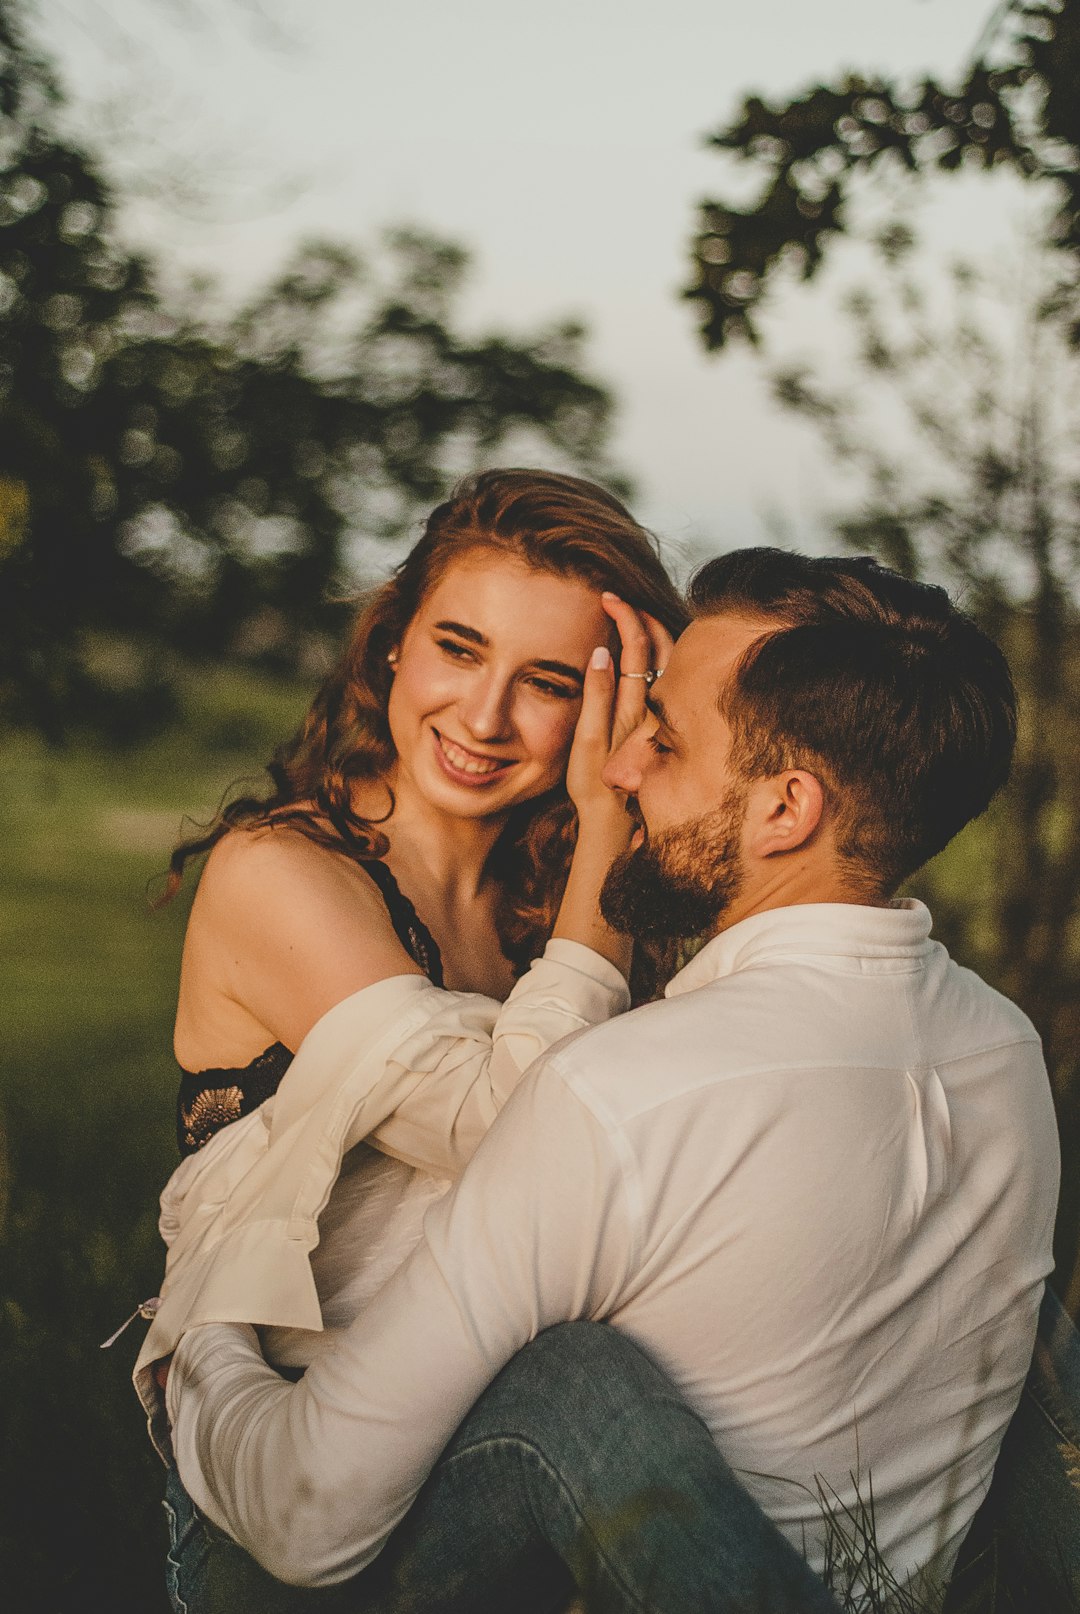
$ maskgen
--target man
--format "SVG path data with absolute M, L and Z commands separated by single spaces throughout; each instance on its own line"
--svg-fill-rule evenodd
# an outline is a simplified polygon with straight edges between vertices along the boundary
M 449 1197 L 428 1215 L 424 1245 L 298 1385 L 285 1385 L 263 1362 L 251 1330 L 212 1326 L 188 1333 L 177 1352 L 167 1392 L 181 1474 L 202 1508 L 285 1579 L 331 1584 L 364 1567 L 398 1523 L 465 1412 L 514 1354 L 541 1330 L 570 1318 L 607 1318 L 667 1371 L 754 1499 L 817 1569 L 824 1563 L 826 1527 L 857 1537 L 872 1510 L 877 1546 L 891 1575 L 945 1577 L 986 1488 L 1027 1369 L 1050 1251 L 1057 1186 L 1057 1136 L 1038 1038 L 1026 1018 L 932 943 L 924 907 L 892 900 L 898 885 L 984 808 L 1007 774 L 1014 736 L 1014 697 L 1002 655 L 938 590 L 910 583 L 866 560 L 819 560 L 753 549 L 710 563 L 692 586 L 695 616 L 650 695 L 650 714 L 609 763 L 608 779 L 634 803 L 642 829 L 604 891 L 608 919 L 646 941 L 698 933 L 712 938 L 668 986 L 665 1000 L 574 1038 L 537 1062 Z

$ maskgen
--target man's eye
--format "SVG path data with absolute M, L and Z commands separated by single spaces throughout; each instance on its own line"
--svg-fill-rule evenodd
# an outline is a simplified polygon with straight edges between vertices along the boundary
M 672 748 L 664 744 L 659 738 L 658 733 L 653 733 L 648 738 L 648 743 L 655 754 L 664 756 L 672 754 Z

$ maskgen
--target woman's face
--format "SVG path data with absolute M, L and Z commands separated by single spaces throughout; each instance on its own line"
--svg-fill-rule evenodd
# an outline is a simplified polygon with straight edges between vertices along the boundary
M 482 817 L 500 814 L 556 785 L 562 778 L 579 710 L 583 676 L 594 647 L 612 644 L 612 627 L 596 592 L 580 581 L 529 568 L 514 558 L 481 550 L 462 557 L 427 594 L 399 645 L 388 709 L 389 727 L 398 754 L 397 789 L 408 779 L 428 802 L 456 816 Z

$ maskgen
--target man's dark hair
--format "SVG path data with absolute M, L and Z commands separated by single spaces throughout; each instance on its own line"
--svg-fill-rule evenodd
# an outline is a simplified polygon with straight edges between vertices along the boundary
M 1016 734 L 1016 700 L 1008 665 L 999 647 L 936 586 L 911 581 L 868 558 L 814 558 L 764 546 L 733 552 L 707 563 L 692 580 L 689 600 L 696 617 L 730 613 L 763 620 L 763 636 L 750 647 L 719 696 L 719 708 L 733 732 L 733 764 L 746 779 L 764 778 L 796 766 L 818 776 L 836 818 L 839 853 L 890 893 L 985 808 L 1008 776 Z

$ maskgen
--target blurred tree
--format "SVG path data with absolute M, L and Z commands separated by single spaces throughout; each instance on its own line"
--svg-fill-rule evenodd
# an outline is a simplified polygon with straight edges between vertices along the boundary
M 453 328 L 454 302 L 468 261 L 462 249 L 415 232 L 390 233 L 382 253 L 365 261 L 340 246 L 316 242 L 302 249 L 280 279 L 241 312 L 215 323 L 192 308 L 176 313 L 170 329 L 131 330 L 105 368 L 104 385 L 127 393 L 126 432 L 110 459 L 124 463 L 113 521 L 119 550 L 168 584 L 162 632 L 204 652 L 226 654 L 254 636 L 290 645 L 334 617 L 327 596 L 355 579 L 351 538 L 398 538 L 459 472 L 491 458 L 510 440 L 525 451 L 604 473 L 603 445 L 611 404 L 605 391 L 579 373 L 583 332 L 568 324 L 520 341 L 497 337 L 463 338 Z
M 877 76 L 847 77 L 837 84 L 812 86 L 793 99 L 771 106 L 757 95 L 747 97 L 736 117 L 710 137 L 710 145 L 734 155 L 758 180 L 757 198 L 743 208 L 723 199 L 703 202 L 693 246 L 694 278 L 685 295 L 698 305 L 705 346 L 716 350 L 735 335 L 758 341 L 757 308 L 782 268 L 809 278 L 819 268 L 830 239 L 848 227 L 853 183 L 859 176 L 897 168 L 914 173 L 1007 165 L 1024 176 L 1052 180 L 1058 202 L 1050 234 L 1076 267 L 1080 269 L 1080 0 L 1007 0 L 993 9 L 968 71 L 952 86 L 929 78 L 908 87 Z
M 101 451 L 105 412 L 99 408 L 100 374 L 124 321 L 149 317 L 152 307 L 143 265 L 115 249 L 103 230 L 109 200 L 85 155 L 49 132 L 57 94 L 47 69 L 22 45 L 12 7 L 0 4 L 0 499 L 0 703 L 54 733 L 59 710 L 83 685 L 72 655 L 75 627 L 137 608 L 140 581 L 129 562 L 109 540 L 109 516 L 115 504 L 114 478 Z
M 184 63 L 209 55 L 231 61 L 234 75 L 303 71 L 309 32 L 302 24 L 299 0 L 60 0 L 18 0 L 29 36 L 45 59 L 63 62 L 73 78 L 73 94 L 64 98 L 61 126 L 75 142 L 92 148 L 97 166 L 124 204 L 125 218 L 137 217 L 141 238 L 165 217 L 229 223 L 278 213 L 319 181 L 318 172 L 297 167 L 283 148 L 268 162 L 265 134 L 233 98 L 214 95 L 204 75 L 192 85 Z
M 877 554 L 900 571 L 946 583 L 1007 649 L 1021 699 L 1020 737 L 1011 783 L 985 822 L 919 876 L 915 887 L 930 900 L 937 934 L 1028 1011 L 1044 1037 L 1067 1157 L 1080 1153 L 1080 800 L 1074 786 L 1080 763 L 1080 707 L 1074 699 L 1080 656 L 1080 363 L 1073 340 L 1074 270 L 1058 249 L 1027 248 L 1021 266 L 998 281 L 961 263 L 946 278 L 920 267 L 912 233 L 895 225 L 878 242 L 874 285 L 847 298 L 852 351 L 773 372 L 779 402 L 816 425 L 854 485 L 852 503 L 832 526 L 845 548 Z M 1066 1170 L 1058 1235 L 1058 1275 L 1072 1310 L 1080 1309 L 1080 1178 Z
M 1049 209 L 1041 245 L 1008 285 L 993 287 L 968 266 L 953 273 L 951 307 L 919 286 L 909 231 L 896 224 L 880 238 L 871 287 L 848 301 L 856 345 L 843 381 L 835 381 L 835 354 L 774 373 L 777 398 L 820 429 L 855 486 L 852 504 L 832 525 L 841 543 L 950 585 L 1009 650 L 1021 698 L 1022 727 L 1013 782 L 984 824 L 921 876 L 945 938 L 1029 1012 L 1045 1039 L 1067 1162 L 1080 1151 L 1080 811 L 1072 782 L 1080 757 L 1080 714 L 1073 695 L 1080 640 L 1080 0 L 1007 0 L 993 9 L 967 71 L 952 85 L 929 79 L 907 86 L 872 75 L 814 87 L 776 106 L 754 95 L 710 141 L 758 178 L 757 194 L 745 207 L 723 199 L 702 203 L 694 246 L 695 277 L 685 294 L 700 309 L 702 342 L 714 351 L 734 337 L 760 342 L 759 313 L 771 287 L 783 276 L 813 277 L 838 235 L 853 232 L 852 205 L 859 181 L 1004 166 L 1037 183 Z M 1080 1175 L 1066 1169 L 1058 1228 L 1058 1283 L 1074 1313 L 1080 1310 Z
M 354 540 L 399 536 L 456 474 L 511 448 L 612 479 L 603 455 L 612 399 L 582 372 L 583 331 L 569 322 L 522 338 L 462 335 L 455 327 L 456 299 L 468 261 L 462 249 L 418 232 L 394 231 L 368 262 L 332 243 L 308 245 L 271 288 L 233 316 L 210 317 L 208 286 L 169 300 L 157 289 L 148 263 L 122 250 L 114 234 L 111 197 L 92 160 L 58 133 L 56 85 L 19 30 L 19 0 L 0 0 L 0 711 L 56 737 L 73 722 L 90 721 L 128 738 L 162 720 L 169 696 L 160 654 L 163 642 L 202 655 L 264 651 L 295 662 L 314 630 L 336 620 L 328 596 L 355 581 Z

